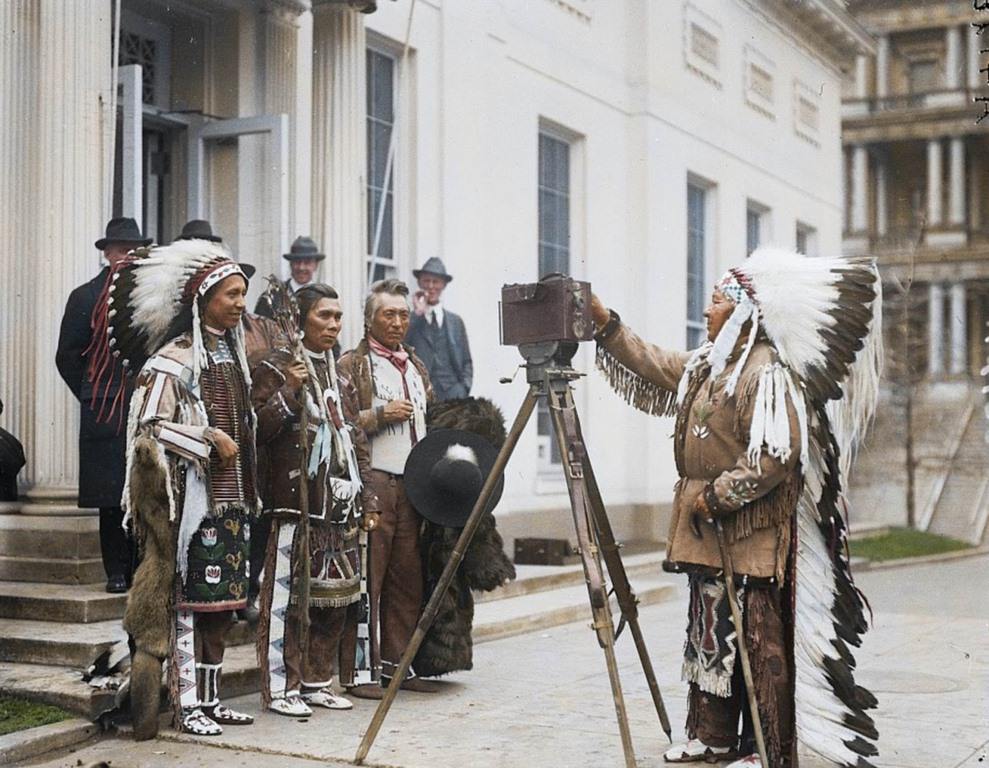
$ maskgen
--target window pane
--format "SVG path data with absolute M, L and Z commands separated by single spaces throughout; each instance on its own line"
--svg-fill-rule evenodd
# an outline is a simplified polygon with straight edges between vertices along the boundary
M 687 244 L 687 336 L 688 348 L 698 347 L 703 340 L 704 319 L 703 315 L 706 288 L 706 231 L 705 210 L 707 193 L 703 188 L 693 184 L 687 184 L 687 217 L 688 221 Z
M 747 209 L 747 255 L 752 255 L 750 254 L 760 246 L 760 221 L 761 217 L 760 213 L 751 209 Z
M 377 253 L 378 258 L 390 260 L 394 257 L 393 239 L 394 167 L 385 192 L 385 176 L 390 142 L 394 128 L 394 94 L 395 60 L 388 55 L 372 50 L 367 50 L 367 129 L 367 251 L 370 255 L 373 248 L 380 207 L 384 200 L 385 206 Z M 376 274 L 384 268 L 376 267 Z

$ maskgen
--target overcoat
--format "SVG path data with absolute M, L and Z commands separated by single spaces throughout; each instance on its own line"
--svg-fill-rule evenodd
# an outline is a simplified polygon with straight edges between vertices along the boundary
M 465 325 L 460 316 L 444 308 L 441 330 L 445 331 L 445 337 L 448 341 L 454 377 L 459 384 L 448 392 L 436 393 L 441 400 L 467 397 L 472 386 L 473 374 L 473 365 Z M 438 378 L 436 353 L 427 331 L 427 318 L 423 315 L 413 315 L 406 338 L 406 343 L 411 346 L 428 369 L 435 389 Z
M 96 277 L 73 290 L 68 298 L 62 320 L 56 356 L 56 365 L 60 374 L 80 404 L 79 453 L 79 506 L 83 508 L 120 507 L 125 475 L 126 419 L 133 389 L 130 383 L 122 384 L 120 370 L 116 371 L 106 395 L 107 404 L 112 403 L 122 385 L 126 390 L 121 408 L 122 418 L 115 416 L 106 423 L 98 423 L 97 416 L 105 394 L 101 388 L 97 396 L 86 375 L 89 359 L 85 352 L 92 340 L 91 317 L 109 274 L 109 267 L 104 267 Z M 111 364 L 119 365 L 114 357 Z

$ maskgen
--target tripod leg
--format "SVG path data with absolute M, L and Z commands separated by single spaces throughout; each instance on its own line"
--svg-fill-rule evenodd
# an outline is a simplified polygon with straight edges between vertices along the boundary
M 550 411 L 555 433 L 563 460 L 576 532 L 587 584 L 593 619 L 593 626 L 605 656 L 627 768 L 635 768 L 636 761 L 614 647 L 614 627 L 595 532 L 590 524 L 588 498 L 584 472 L 584 452 L 578 436 L 564 417 L 564 412 L 573 412 L 574 405 L 567 382 L 550 381 L 548 388 Z
M 479 524 L 493 492 L 533 411 L 540 394 L 540 386 L 533 383 L 521 406 L 515 420 L 484 484 L 477 500 L 437 584 L 417 624 L 416 628 L 387 690 L 379 704 L 363 737 L 355 757 L 355 763 L 360 766 L 366 757 L 407 673 L 411 667 L 412 662 L 437 614 L 440 602 L 448 589 Z
M 672 744 L 672 732 L 670 722 L 638 619 L 638 601 L 628 579 L 611 525 L 606 512 L 590 459 L 585 456 L 584 468 L 589 498 L 589 507 L 600 544 L 602 554 L 621 612 L 631 631 L 640 661 L 661 726 Z M 584 445 L 578 413 L 574 409 L 569 417 L 573 419 L 572 431 L 577 435 L 581 445 Z M 568 414 L 564 413 L 564 419 L 568 419 Z

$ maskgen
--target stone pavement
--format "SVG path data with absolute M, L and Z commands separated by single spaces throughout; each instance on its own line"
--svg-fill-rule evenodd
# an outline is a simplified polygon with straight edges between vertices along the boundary
M 452 677 L 439 695 L 401 693 L 369 756 L 368 764 L 409 768 L 543 766 L 619 766 L 623 764 L 603 657 L 587 625 L 579 623 L 484 644 L 475 649 L 475 672 Z M 859 580 L 875 611 L 875 626 L 858 655 L 861 680 L 879 696 L 880 768 L 976 768 L 989 760 L 989 644 L 987 638 L 989 555 L 950 562 L 862 573 Z M 352 712 L 319 712 L 306 724 L 266 714 L 252 728 L 230 728 L 218 739 L 197 739 L 165 731 L 159 741 L 136 745 L 124 739 L 107 739 L 71 754 L 40 760 L 38 766 L 74 766 L 112 759 L 112 768 L 200 766 L 316 768 L 317 764 L 338 766 L 350 761 L 374 706 L 360 700 Z M 677 599 L 643 609 L 642 622 L 676 734 L 681 730 L 685 712 L 685 688 L 678 680 L 686 595 L 680 579 Z M 640 767 L 659 768 L 666 741 L 658 726 L 629 636 L 624 635 L 619 642 L 619 659 Z M 235 706 L 255 712 L 258 700 L 253 696 L 234 701 Z M 801 768 L 826 768 L 823 762 L 809 756 L 801 760 Z

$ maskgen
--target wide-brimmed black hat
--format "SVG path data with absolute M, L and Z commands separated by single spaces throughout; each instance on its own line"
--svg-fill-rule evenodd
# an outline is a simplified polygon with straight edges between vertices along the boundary
M 107 223 L 104 237 L 94 242 L 97 250 L 104 250 L 109 243 L 131 244 L 135 247 L 146 246 L 152 243 L 153 239 L 145 237 L 141 232 L 135 220 L 128 217 L 114 217 Z
M 206 220 L 193 219 L 187 222 L 183 227 L 180 234 L 175 240 L 182 240 L 201 239 L 219 243 L 223 242 L 222 237 L 214 234 L 210 222 Z
M 424 273 L 434 275 L 443 278 L 447 284 L 453 279 L 452 275 L 448 274 L 445 268 L 443 261 L 437 257 L 430 257 L 419 270 L 413 270 L 414 277 L 418 278 Z
M 404 484 L 407 496 L 419 514 L 431 522 L 448 527 L 462 527 L 466 522 L 497 457 L 497 450 L 483 438 L 474 433 L 455 429 L 439 429 L 428 433 L 424 439 L 418 442 L 409 455 L 404 470 Z M 503 492 L 504 478 L 500 476 L 488 505 L 488 511 L 492 510 Z
M 289 254 L 283 254 L 283 258 L 288 260 L 305 259 L 313 259 L 320 261 L 325 258 L 325 254 L 321 253 L 318 247 L 312 238 L 307 236 L 300 236 L 292 243 Z

